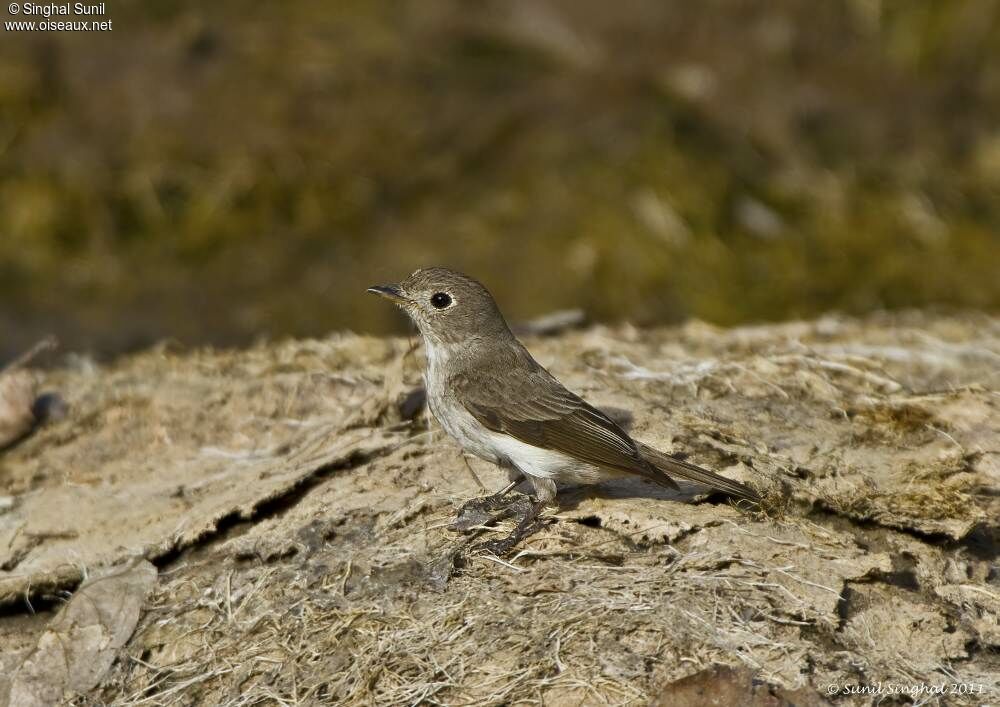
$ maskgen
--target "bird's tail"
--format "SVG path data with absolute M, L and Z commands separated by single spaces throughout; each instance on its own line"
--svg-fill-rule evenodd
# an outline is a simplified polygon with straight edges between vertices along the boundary
M 644 459 L 665 475 L 678 477 L 699 483 L 728 494 L 734 497 L 758 503 L 762 500 L 758 493 L 746 485 L 727 478 L 691 463 L 674 458 L 645 445 L 639 444 L 639 450 Z

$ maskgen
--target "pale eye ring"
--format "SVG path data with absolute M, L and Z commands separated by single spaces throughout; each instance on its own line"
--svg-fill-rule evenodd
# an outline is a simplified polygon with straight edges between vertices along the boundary
M 430 302 L 433 307 L 437 309 L 443 309 L 449 306 L 452 302 L 451 296 L 445 292 L 438 292 L 431 295 Z

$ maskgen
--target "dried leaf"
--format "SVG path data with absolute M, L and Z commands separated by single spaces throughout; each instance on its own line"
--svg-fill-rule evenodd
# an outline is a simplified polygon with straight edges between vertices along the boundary
M 9 693 L 1 704 L 19 707 L 42 707 L 60 703 L 75 694 L 90 690 L 98 684 L 134 631 L 147 596 L 157 582 L 157 569 L 145 560 L 91 579 L 81 587 L 55 617 L 41 636 L 36 647 L 15 670 L 10 680 Z

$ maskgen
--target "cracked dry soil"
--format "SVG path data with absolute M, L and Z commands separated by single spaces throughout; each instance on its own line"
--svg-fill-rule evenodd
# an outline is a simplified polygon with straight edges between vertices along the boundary
M 634 436 L 757 486 L 773 500 L 768 513 L 749 513 L 688 486 L 679 495 L 641 482 L 565 491 L 546 528 L 502 560 L 466 550 L 467 539 L 446 528 L 460 502 L 503 485 L 505 476 L 475 459 L 468 465 L 419 406 L 420 355 L 404 340 L 343 336 L 260 346 L 246 351 L 174 353 L 165 346 L 100 368 L 84 361 L 35 375 L 66 399 L 70 414 L 0 454 L 0 705 L 46 686 L 81 705 L 414 704 L 664 704 L 664 686 L 714 665 L 744 668 L 773 689 L 798 690 L 800 704 L 870 704 L 880 697 L 828 693 L 829 685 L 972 683 L 981 694 L 921 698 L 946 704 L 1000 703 L 1000 574 L 997 557 L 1000 510 L 1000 320 L 983 315 L 941 316 L 906 313 L 720 330 L 701 323 L 655 330 L 599 327 L 525 342 L 555 376 L 599 406 L 629 412 Z M 99 607 L 100 581 L 135 588 L 131 623 L 93 611 L 101 636 L 99 669 L 70 650 L 71 677 L 46 664 L 55 644 L 91 635 L 86 616 L 63 602 L 75 591 Z M 141 557 L 156 566 L 156 584 L 130 579 L 127 568 Z M 910 697 L 882 697 L 882 703 L 908 703 Z

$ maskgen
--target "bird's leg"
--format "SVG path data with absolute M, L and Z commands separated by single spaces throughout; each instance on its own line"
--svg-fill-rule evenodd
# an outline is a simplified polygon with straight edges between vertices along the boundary
M 504 500 L 511 490 L 516 487 L 519 481 L 513 481 L 499 491 L 491 495 L 470 500 L 464 504 L 460 510 L 460 513 L 467 508 L 473 508 L 495 510 L 504 506 Z
M 545 500 L 529 502 L 525 511 L 514 530 L 505 538 L 489 541 L 481 544 L 476 547 L 488 551 L 499 557 L 507 553 L 522 540 L 540 530 L 546 522 L 538 517 L 546 504 Z
M 510 505 L 511 501 L 505 501 L 506 497 L 520 481 L 512 481 L 509 485 L 494 494 L 470 500 L 463 504 L 459 510 L 451 528 L 455 530 L 463 531 L 496 519 L 489 515 L 488 511 L 494 511 Z
M 477 484 L 481 491 L 486 492 L 486 487 L 475 472 L 468 458 L 464 452 L 460 453 L 460 457 L 469 473 Z

